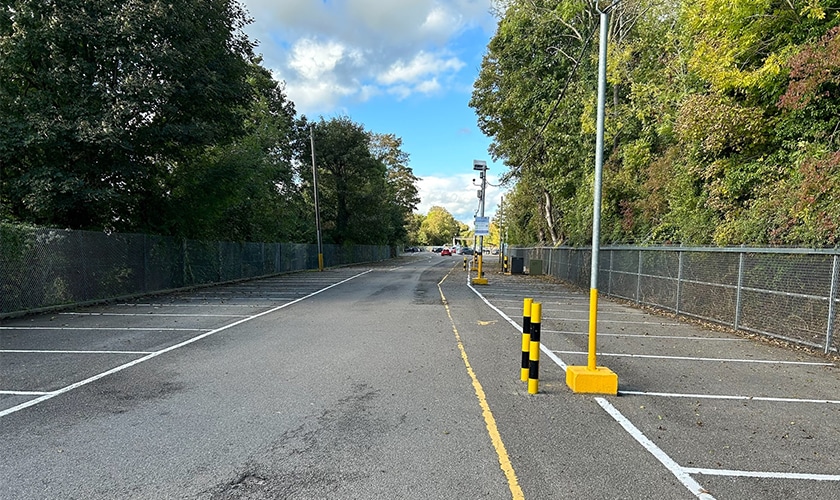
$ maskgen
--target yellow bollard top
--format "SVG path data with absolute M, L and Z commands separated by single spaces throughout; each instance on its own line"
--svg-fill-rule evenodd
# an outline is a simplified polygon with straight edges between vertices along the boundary
M 541 323 L 541 303 L 537 302 L 533 302 L 531 305 L 531 323 Z
M 524 299 L 523 308 L 523 316 L 525 317 L 529 317 L 531 316 L 531 312 L 533 300 L 533 298 L 526 298 Z

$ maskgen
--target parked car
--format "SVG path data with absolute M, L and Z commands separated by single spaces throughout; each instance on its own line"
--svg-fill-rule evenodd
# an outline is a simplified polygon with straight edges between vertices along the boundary
M 440 253 L 442 257 L 443 256 L 451 256 L 451 251 L 448 249 L 447 248 L 443 248 Z
M 465 247 L 461 249 L 460 253 L 463 255 L 473 255 L 474 253 L 473 249 L 468 247 Z
M 442 253 L 440 252 L 444 249 L 441 247 L 434 247 L 432 250 L 432 252 L 437 253 Z

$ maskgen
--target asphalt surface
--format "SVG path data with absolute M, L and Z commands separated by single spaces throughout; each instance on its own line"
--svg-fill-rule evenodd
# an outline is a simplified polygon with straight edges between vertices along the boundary
M 319 498 L 779 498 L 840 498 L 840 389 L 835 361 L 817 353 L 747 338 L 602 300 L 599 307 L 599 362 L 619 375 L 619 396 L 574 395 L 565 385 L 565 364 L 586 364 L 588 294 L 539 277 L 502 275 L 491 265 L 487 286 L 471 286 L 458 258 L 419 253 L 390 262 L 290 275 L 139 300 L 0 321 L 0 499 L 165 498 L 230 499 Z M 532 297 L 543 304 L 540 394 L 530 396 L 520 376 L 522 298 Z

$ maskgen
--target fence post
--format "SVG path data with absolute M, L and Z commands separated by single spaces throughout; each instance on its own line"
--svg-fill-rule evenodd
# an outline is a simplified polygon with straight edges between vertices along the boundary
M 680 250 L 678 253 L 678 270 L 677 283 L 676 302 L 675 313 L 678 314 L 680 313 L 681 299 L 682 286 L 683 266 L 683 258 L 684 252 Z
M 612 295 L 611 289 L 613 269 L 614 263 L 614 250 L 610 249 L 609 252 L 609 262 L 607 290 L 607 295 Z
M 840 268 L 838 268 L 838 255 L 833 255 L 832 276 L 829 297 L 828 319 L 827 320 L 825 352 L 827 354 L 830 350 L 834 328 L 834 322 L 836 314 L 836 304 L 838 281 L 838 273 L 840 272 Z
M 642 250 L 638 250 L 638 267 L 637 280 L 636 301 L 637 305 L 641 304 L 641 289 L 642 267 Z
M 734 325 L 734 329 L 738 331 L 740 322 L 742 309 L 742 294 L 743 278 L 745 254 L 744 252 L 739 252 L 739 259 L 738 276 L 736 294 L 736 305 Z

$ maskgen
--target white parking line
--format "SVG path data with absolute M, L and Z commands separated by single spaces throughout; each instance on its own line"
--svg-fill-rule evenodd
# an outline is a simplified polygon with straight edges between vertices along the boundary
M 596 396 L 595 401 L 609 414 L 640 444 L 647 450 L 658 460 L 688 489 L 697 497 L 706 500 L 712 500 L 715 498 L 688 474 L 690 473 L 678 464 L 672 459 L 661 449 L 648 438 L 613 406 L 606 399 Z
M 613 323 L 637 325 L 675 326 L 683 326 L 679 323 L 658 321 L 639 321 L 617 320 L 613 320 L 601 319 L 599 316 L 598 320 L 598 324 L 605 323 Z M 554 321 L 583 322 L 588 323 L 589 319 L 587 318 L 576 318 L 554 317 L 547 317 L 543 316 L 543 321 L 551 320 Z
M 245 308 L 252 308 L 265 307 L 264 305 L 242 304 L 229 304 L 227 303 L 222 305 L 218 304 L 194 304 L 172 303 L 139 303 L 135 304 L 125 303 L 115 304 L 113 306 L 131 308 L 135 307 L 140 308 L 150 307 L 159 308 L 175 308 L 182 307 L 197 308 L 210 307 L 217 308 L 222 306 L 228 308 L 234 308 L 238 307 Z M 273 300 L 294 300 L 291 298 L 277 298 Z
M 698 498 L 705 500 L 716 500 L 713 496 L 694 479 L 689 474 L 717 476 L 825 481 L 840 481 L 840 475 L 799 473 L 792 473 L 699 468 L 681 466 L 648 438 L 619 411 L 604 398 L 596 397 L 595 401 L 617 421 L 629 434 L 658 460 L 688 489 Z M 714 399 L 797 403 L 840 404 L 840 401 L 830 400 L 783 398 L 740 396 L 683 394 L 631 391 L 619 391 L 617 395 L 635 395 L 682 398 Z M 779 364 L 815 366 L 836 366 L 832 363 L 802 362 L 738 359 L 725 359 L 598 353 L 602 356 L 629 357 L 686 360 Z M 490 307 L 521 332 L 521 326 L 493 304 L 468 282 L 468 287 Z M 565 371 L 568 366 L 553 353 L 586 355 L 586 352 L 554 351 L 546 349 L 545 345 L 541 344 L 541 351 L 546 353 Z M 671 339 L 680 337 L 638 335 L 644 338 L 662 338 Z M 692 337 L 681 337 L 692 340 L 727 340 L 725 339 L 704 339 Z M 577 334 L 579 332 L 556 332 Z M 624 336 L 620 334 L 611 334 L 617 336 Z M 621 324 L 626 322 L 614 321 Z
M 771 402 L 794 403 L 825 404 L 840 404 L 840 400 L 809 399 L 754 396 L 724 395 L 669 393 L 638 391 L 619 391 L 619 395 L 627 395 L 661 397 L 700 399 L 734 400 L 743 401 L 762 401 Z
M 179 343 L 160 350 L 111 369 L 52 392 L 41 395 L 36 398 L 4 410 L 0 411 L 0 417 L 2 417 L 41 403 L 55 397 L 91 383 L 107 376 L 121 371 L 161 355 L 188 345 L 220 332 L 285 308 L 312 297 L 372 271 L 368 270 L 327 286 L 293 301 L 275 307 L 196 336 Z
M 40 396 L 49 395 L 51 392 L 29 391 L 22 391 L 4 390 L 0 390 L 0 395 L 24 396 Z
M 77 316 L 101 316 L 132 317 L 196 317 L 200 318 L 207 317 L 234 318 L 240 318 L 249 317 L 246 315 L 224 314 L 186 314 L 164 313 L 149 312 L 145 313 L 120 313 L 98 312 L 87 313 L 71 312 L 67 312 L 58 314 L 62 315 Z
M 193 332 L 202 331 L 206 331 L 206 328 L 170 328 L 148 327 L 81 327 L 59 326 L 44 326 L 10 327 L 0 326 L 0 330 L 22 330 L 26 331 L 30 330 L 39 331 L 124 331 L 159 331 L 163 332 L 176 331 Z
M 731 342 L 748 342 L 750 339 L 735 337 L 726 338 L 722 337 L 710 337 L 688 336 L 651 335 L 639 334 L 627 334 L 605 333 L 598 332 L 598 337 L 612 337 L 648 339 L 690 340 L 695 341 L 714 341 Z M 541 333 L 553 333 L 567 335 L 572 335 L 589 336 L 588 332 L 572 331 L 565 331 L 542 329 Z
M 744 363 L 767 364 L 795 365 L 808 366 L 826 366 L 831 367 L 836 366 L 832 363 L 773 360 L 747 359 L 725 358 L 708 358 L 702 357 L 680 356 L 647 355 L 639 354 L 608 353 L 599 352 L 598 355 L 608 357 L 624 357 L 635 358 L 658 359 L 688 361 L 719 362 Z M 587 352 L 577 351 L 554 351 L 561 354 L 587 355 Z
M 689 474 L 696 474 L 720 476 L 779 479 L 811 480 L 814 481 L 840 481 L 840 475 L 800 473 L 776 472 L 749 471 L 717 469 L 683 467 L 682 470 Z
M 137 355 L 143 355 L 152 354 L 152 351 L 127 351 L 105 350 L 96 350 L 92 351 L 88 350 L 30 350 L 12 349 L 10 350 L 0 350 L 0 353 L 29 354 L 31 353 L 40 354 L 114 354 Z

